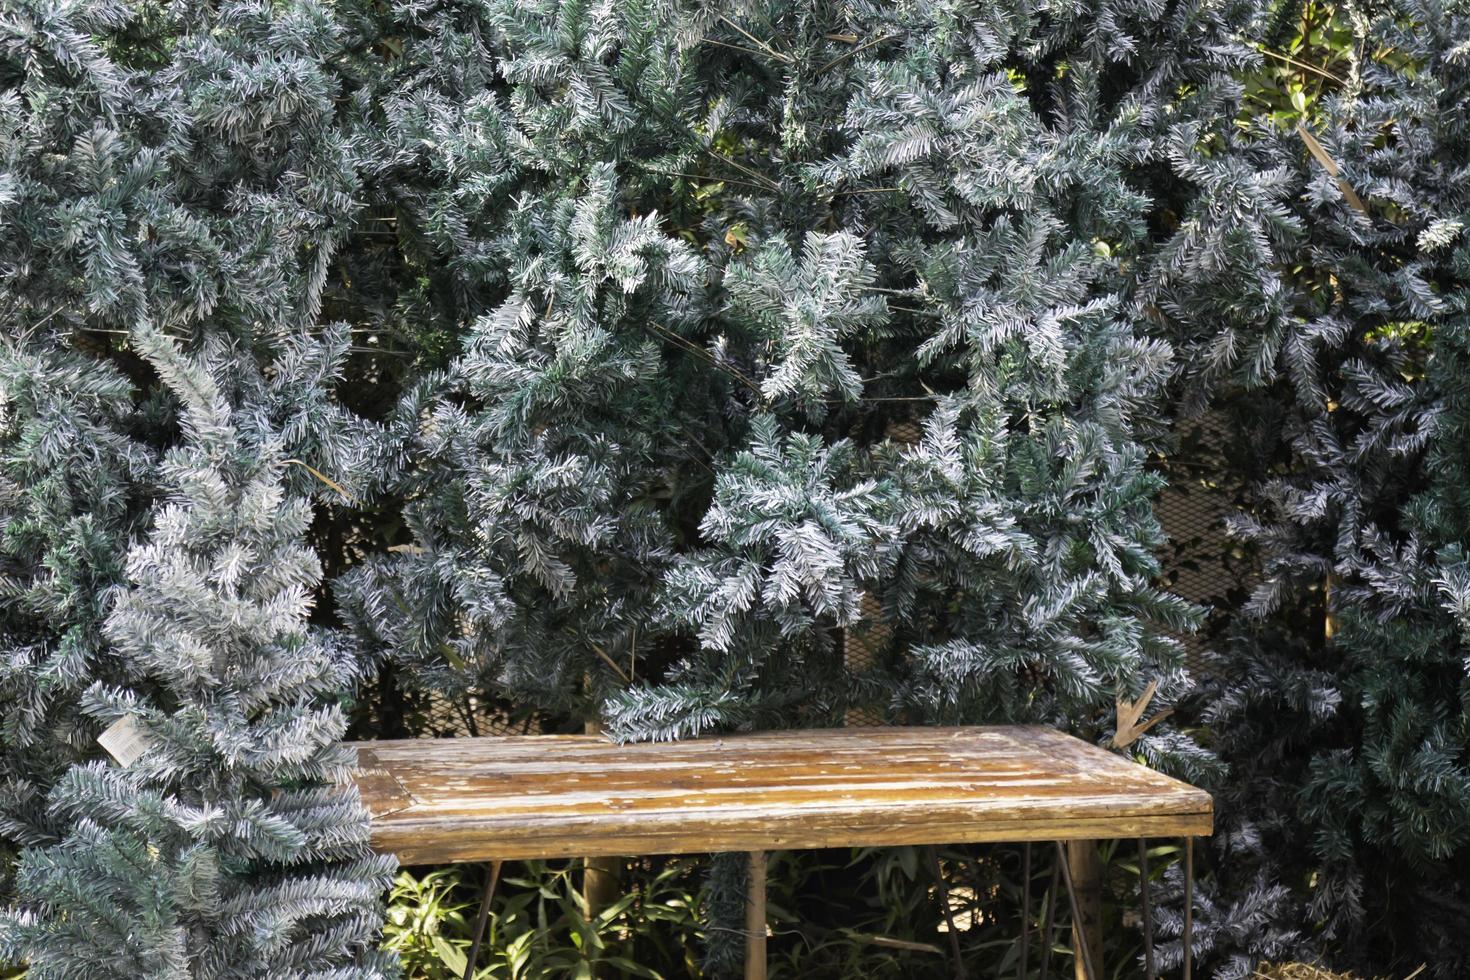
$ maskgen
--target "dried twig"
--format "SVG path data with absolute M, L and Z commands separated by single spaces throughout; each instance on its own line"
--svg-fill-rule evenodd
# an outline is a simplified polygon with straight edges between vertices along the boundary
M 1275 58 L 1298 68 L 1312 72 L 1324 78 L 1344 85 L 1348 84 L 1346 80 L 1327 70 L 1266 48 L 1258 44 L 1256 47 L 1259 52 L 1269 57 Z
M 788 64 L 794 60 L 788 55 L 778 51 L 765 42 L 757 38 L 745 30 L 728 17 L 721 14 L 719 19 L 725 24 L 738 32 L 770 56 Z
M 816 73 L 820 75 L 841 63 L 877 45 L 896 37 L 896 34 L 884 34 L 868 42 L 840 55 L 823 65 Z
M 294 464 L 302 467 L 324 484 L 339 493 L 348 503 L 352 503 L 354 499 L 350 493 L 340 484 L 320 471 L 303 461 L 292 458 L 282 460 L 282 464 Z
M 1339 168 L 1312 133 L 1300 121 L 1297 125 L 1297 131 L 1311 155 L 1336 181 L 1346 200 L 1361 213 L 1366 216 L 1368 212 L 1364 203 L 1345 179 L 1340 174 Z
M 1112 740 L 1115 747 L 1123 748 L 1132 744 L 1149 729 L 1172 714 L 1173 709 L 1167 709 L 1140 725 L 1139 720 L 1146 710 L 1157 689 L 1157 681 L 1151 681 L 1137 701 L 1130 701 L 1120 695 L 1116 700 L 1116 730 Z

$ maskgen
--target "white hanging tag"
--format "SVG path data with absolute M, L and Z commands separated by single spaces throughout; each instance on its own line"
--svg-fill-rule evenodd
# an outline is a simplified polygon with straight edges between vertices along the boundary
M 149 740 L 140 723 L 137 715 L 130 714 L 122 717 L 107 728 L 97 739 L 100 745 L 124 768 L 128 767 L 149 749 Z

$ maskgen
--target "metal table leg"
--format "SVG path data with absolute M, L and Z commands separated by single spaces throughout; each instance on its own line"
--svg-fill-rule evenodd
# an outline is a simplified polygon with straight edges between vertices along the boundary
M 1185 838 L 1184 897 L 1184 910 L 1182 943 L 1183 965 L 1183 980 L 1191 980 L 1193 955 L 1192 942 L 1194 873 L 1193 868 L 1193 838 Z
M 1019 980 L 1027 980 L 1030 930 L 1031 878 L 1031 845 L 1028 841 L 1023 847 L 1022 890 L 1022 928 L 1018 975 Z
M 953 975 L 956 980 L 968 980 L 968 974 L 964 964 L 962 952 L 951 906 L 951 895 L 936 848 L 932 846 L 926 846 L 925 850 L 935 879 L 936 888 L 941 905 L 942 912 L 946 925 L 954 971 Z
M 1140 893 L 1144 934 L 1145 954 L 1146 980 L 1157 980 L 1157 969 L 1155 959 L 1152 915 L 1151 888 L 1148 861 L 1147 841 L 1141 837 L 1138 842 L 1140 870 Z
M 501 861 L 492 861 L 490 865 L 490 870 L 477 915 L 463 980 L 473 980 L 475 970 L 491 904 L 501 871 Z
M 1040 980 L 1048 980 L 1049 974 L 1055 917 L 1056 898 L 1059 887 L 1061 860 L 1054 863 L 1048 891 L 1044 919 L 1040 957 L 1041 963 Z

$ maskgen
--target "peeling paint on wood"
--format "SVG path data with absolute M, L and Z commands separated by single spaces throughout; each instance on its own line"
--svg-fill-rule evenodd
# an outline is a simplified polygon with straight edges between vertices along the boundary
M 1068 735 L 1038 726 L 797 730 L 663 743 L 615 745 L 598 736 L 538 736 L 358 742 L 360 773 L 353 778 L 373 814 L 373 845 L 409 864 L 570 857 L 970 842 L 1007 842 L 1209 835 L 1213 825 L 1209 794 Z

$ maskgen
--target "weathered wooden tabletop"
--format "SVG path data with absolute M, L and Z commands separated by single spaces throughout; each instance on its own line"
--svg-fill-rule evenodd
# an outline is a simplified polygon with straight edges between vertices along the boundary
M 409 864 L 492 860 L 962 842 L 1009 842 L 1208 835 L 1212 828 L 1212 801 L 1207 793 L 1070 736 L 1046 728 L 1010 726 L 798 730 L 654 744 L 615 745 L 597 736 L 544 736 L 357 742 L 360 769 L 355 779 L 373 816 L 373 845 Z

